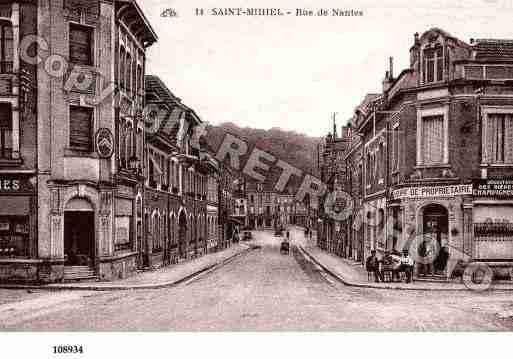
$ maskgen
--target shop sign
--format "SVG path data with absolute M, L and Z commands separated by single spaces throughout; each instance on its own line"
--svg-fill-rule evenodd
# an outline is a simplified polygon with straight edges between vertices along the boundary
M 9 179 L 1 179 L 0 177 L 0 192 L 10 192 L 19 191 L 20 187 L 20 182 L 19 180 Z
M 34 188 L 28 179 L 24 179 L 9 177 L 0 177 L 0 194 L 8 193 L 21 192 L 33 192 Z
M 478 180 L 474 181 L 473 187 L 474 191 L 474 196 L 481 197 L 488 197 L 504 199 L 509 199 L 513 198 L 513 179 L 487 179 L 483 180 Z
M 111 131 L 107 128 L 100 128 L 97 132 L 95 137 L 96 141 L 96 150 L 100 158 L 105 158 L 107 159 L 113 156 L 114 150 L 114 139 Z
M 473 192 L 473 186 L 469 184 L 470 185 L 455 185 L 441 186 L 419 187 L 408 187 L 399 189 L 392 192 L 393 199 L 414 198 L 442 197 L 452 197 L 460 195 L 471 195 Z

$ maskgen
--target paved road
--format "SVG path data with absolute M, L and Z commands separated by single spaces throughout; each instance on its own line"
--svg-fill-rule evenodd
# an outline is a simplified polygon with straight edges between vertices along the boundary
M 259 232 L 256 240 L 262 247 L 236 259 L 225 266 L 174 288 L 113 292 L 75 292 L 33 293 L 0 291 L 0 313 L 0 328 L 11 330 L 34 330 L 57 331 L 82 330 L 177 330 L 181 331 L 256 330 L 502 330 L 513 329 L 513 299 L 510 293 L 440 292 L 424 292 L 364 289 L 347 287 L 335 281 L 304 259 L 296 249 L 289 255 L 279 255 L 279 240 L 267 232 Z M 293 231 L 293 237 L 303 235 Z M 22 300 L 15 301 L 18 294 Z

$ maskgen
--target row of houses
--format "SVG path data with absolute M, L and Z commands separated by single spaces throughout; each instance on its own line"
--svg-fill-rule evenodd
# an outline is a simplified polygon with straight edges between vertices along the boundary
M 336 129 L 324 139 L 320 147 L 320 173 L 330 190 L 348 193 L 353 207 L 344 218 L 333 218 L 325 201 L 319 225 L 319 246 L 346 258 L 362 261 L 375 249 L 381 256 L 384 251 L 398 251 L 429 238 L 436 242 L 437 251 L 430 266 L 416 269 L 424 274 L 450 275 L 447 264 L 450 259 L 485 262 L 500 272 L 510 271 L 513 266 L 513 40 L 475 39 L 465 42 L 436 27 L 420 35 L 415 33 L 409 53 L 410 66 L 395 76 L 392 57 L 384 80 L 382 93 L 367 94 L 356 108 L 351 119 L 338 136 Z
M 135 0 L 20 0 L 1 2 L 0 12 L 0 281 L 36 282 L 40 283 L 85 278 L 112 280 L 128 276 L 139 269 L 175 263 L 230 246 L 235 221 L 232 217 L 234 175 L 214 159 L 205 145 L 194 145 L 192 133 L 203 122 L 196 112 L 181 102 L 158 77 L 145 75 L 148 48 L 159 39 Z
M 274 187 L 273 181 L 263 181 L 265 182 L 240 180 L 236 186 L 235 197 L 235 206 L 234 215 L 246 228 L 254 230 L 266 230 L 291 226 L 311 227 L 315 225 L 317 218 L 317 202 L 313 201 L 311 203 L 307 201 L 299 202 L 295 197 L 292 187 L 288 186 L 284 191 L 278 192 Z

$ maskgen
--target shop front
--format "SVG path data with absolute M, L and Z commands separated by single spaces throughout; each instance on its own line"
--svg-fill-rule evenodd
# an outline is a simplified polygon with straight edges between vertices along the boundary
M 36 194 L 33 177 L 21 176 L 0 176 L 0 282 L 36 282 L 38 278 L 37 239 L 37 209 Z
M 472 225 L 472 219 L 465 215 L 465 210 L 472 201 L 472 185 L 466 184 L 457 184 L 455 185 L 441 185 L 410 187 L 402 188 L 392 191 L 392 200 L 394 204 L 391 210 L 395 221 L 390 222 L 398 231 L 397 241 L 394 245 L 394 250 L 401 251 L 406 248 L 416 260 L 416 274 L 420 276 L 448 276 L 449 260 L 465 259 L 469 251 L 468 244 L 472 234 L 468 230 Z
M 472 253 L 472 259 L 476 261 L 485 262 L 494 267 L 495 272 L 511 277 L 513 266 L 513 179 L 484 179 L 474 181 L 474 200 L 472 206 L 473 232 Z

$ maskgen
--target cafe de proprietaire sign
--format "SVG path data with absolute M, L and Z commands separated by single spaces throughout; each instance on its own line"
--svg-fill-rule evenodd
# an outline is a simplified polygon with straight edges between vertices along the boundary
M 451 197 L 463 195 L 472 195 L 473 191 L 473 188 L 472 184 L 462 184 L 458 185 L 436 186 L 414 187 L 407 187 L 399 189 L 393 191 L 392 194 L 393 199 L 414 198 L 444 197 Z
M 509 199 L 513 198 L 513 179 L 486 179 L 482 180 L 478 180 L 474 181 L 474 196 L 481 197 L 489 197 L 494 198 Z

